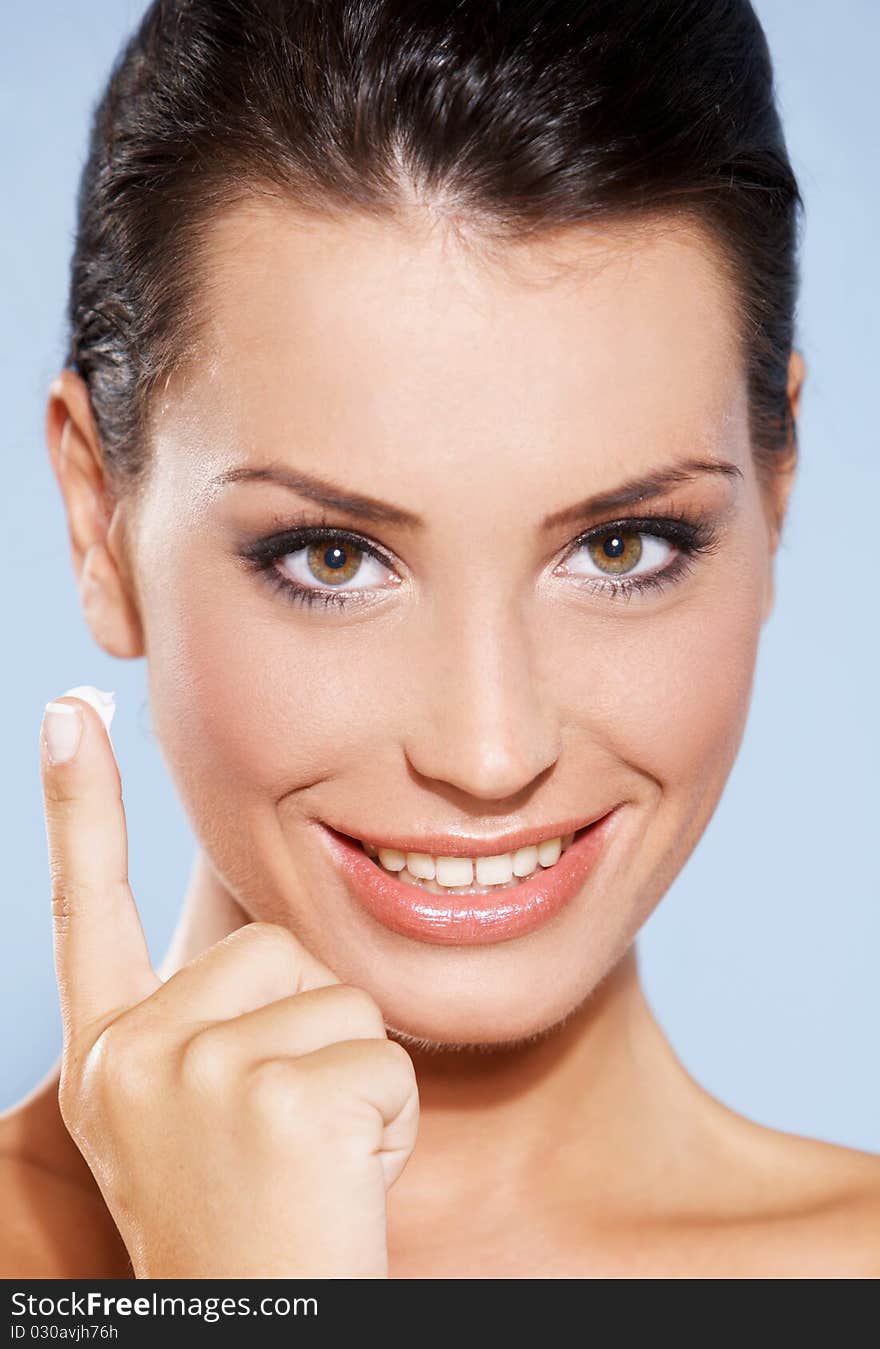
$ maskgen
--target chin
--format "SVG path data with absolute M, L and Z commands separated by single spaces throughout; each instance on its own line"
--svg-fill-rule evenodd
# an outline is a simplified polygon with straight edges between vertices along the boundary
M 470 1037 L 462 1039 L 452 1039 L 447 1032 L 442 1038 L 416 1034 L 387 1023 L 386 1029 L 389 1039 L 395 1040 L 411 1052 L 433 1055 L 452 1054 L 489 1054 L 519 1051 L 549 1038 L 566 1023 L 576 1009 L 572 1009 L 568 1014 L 559 1020 L 529 1033 L 495 1035 L 489 1038 L 487 1032 L 478 1032 L 475 1039 L 474 1027 L 470 1027 Z
M 541 985 L 510 975 L 506 982 L 507 997 L 492 989 L 491 982 L 480 990 L 483 996 L 440 992 L 434 1000 L 423 993 L 415 1006 L 406 1007 L 404 999 L 376 986 L 374 979 L 361 985 L 368 987 L 383 1011 L 387 1035 L 408 1049 L 422 1053 L 486 1053 L 516 1050 L 550 1037 L 562 1028 L 590 997 L 593 989 L 570 991 L 565 997 L 557 984 L 551 997 L 541 1000 L 534 995 L 523 998 L 522 988 L 538 989 Z

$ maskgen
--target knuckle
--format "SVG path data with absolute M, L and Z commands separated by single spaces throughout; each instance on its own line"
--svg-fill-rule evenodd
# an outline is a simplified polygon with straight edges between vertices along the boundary
M 185 1042 L 180 1051 L 179 1067 L 182 1078 L 187 1085 L 203 1091 L 216 1091 L 225 1088 L 229 1077 L 227 1048 L 221 1032 L 216 1026 L 212 1025 L 197 1032 Z
M 387 1039 L 382 1048 L 392 1069 L 399 1073 L 402 1081 L 416 1084 L 417 1080 L 415 1067 L 411 1056 L 405 1047 L 396 1040 Z
M 292 1123 L 296 1122 L 300 1127 L 307 1125 L 313 1114 L 307 1094 L 304 1075 L 298 1072 L 295 1063 L 287 1060 L 267 1059 L 253 1064 L 248 1075 L 248 1101 L 261 1126 L 272 1130 L 276 1129 L 288 1133 Z
M 92 897 L 87 887 L 68 876 L 53 871 L 51 881 L 51 910 L 55 924 L 64 925 L 72 921 L 79 913 L 88 908 Z
M 332 996 L 344 1003 L 347 1018 L 359 1028 L 369 1029 L 376 1037 L 385 1036 L 385 1022 L 380 1007 L 372 995 L 366 990 L 356 985 L 342 983 L 333 986 Z
M 132 1101 L 150 1096 L 155 1089 L 155 1074 L 154 1055 L 149 1052 L 144 1036 L 135 1023 L 123 1016 L 116 1019 L 100 1033 L 88 1053 L 84 1066 L 84 1082 L 90 1092 L 94 1092 L 108 1102 Z
M 51 771 L 45 773 L 42 784 L 44 796 L 44 810 L 49 827 L 57 823 L 64 823 L 75 809 L 78 802 L 72 783 L 63 772 Z
M 58 1090 L 58 1102 L 60 1111 L 68 1129 L 83 1109 L 88 1098 L 90 1087 L 89 1073 L 93 1071 L 90 1067 L 89 1056 L 98 1034 L 97 1028 L 93 1030 L 88 1024 L 79 1029 L 72 1025 L 69 1011 L 62 1009 L 66 1012 L 65 1019 L 64 1044 Z M 102 1024 L 107 1026 L 106 1018 Z
M 277 956 L 286 961 L 292 961 L 299 953 L 300 949 L 298 941 L 288 929 L 279 924 L 263 920 L 256 920 L 237 930 L 241 935 L 241 940 L 254 944 L 272 956 Z
M 272 969 L 283 983 L 296 983 L 303 961 L 303 948 L 297 937 L 287 928 L 277 923 L 260 920 L 251 923 L 239 930 L 242 941 L 246 943 L 249 958 L 253 958 L 267 969 Z
M 80 914 L 101 911 L 112 905 L 130 902 L 131 894 L 128 880 L 109 880 L 99 887 L 89 882 L 64 874 L 59 865 L 51 868 L 51 886 L 50 895 L 52 916 L 56 924 L 62 928 L 75 922 Z
M 63 1059 L 59 1082 L 58 1095 L 59 1110 L 63 1121 L 69 1131 L 75 1138 L 82 1109 L 82 1086 L 80 1074 L 70 1060 Z

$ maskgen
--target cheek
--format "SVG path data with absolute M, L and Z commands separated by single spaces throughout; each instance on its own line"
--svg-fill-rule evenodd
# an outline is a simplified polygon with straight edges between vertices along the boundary
M 760 631 L 765 577 L 758 557 L 745 551 L 714 571 L 712 582 L 688 599 L 625 637 L 616 648 L 618 667 L 632 672 L 629 678 L 618 683 L 618 695 L 607 726 L 618 755 L 655 780 L 667 792 L 694 798 L 717 797 L 735 759 L 748 717 Z
M 349 746 L 362 742 L 365 726 L 374 732 L 378 712 L 375 691 L 387 674 L 380 633 L 369 633 L 370 624 L 333 632 L 332 618 L 315 622 L 313 633 L 299 612 L 263 590 L 258 578 L 214 593 L 191 578 L 162 586 L 147 626 L 152 723 L 174 777 L 185 797 L 215 798 L 252 795 L 256 801 L 273 800 L 337 772 Z
M 627 768 L 665 794 L 702 802 L 719 793 L 738 751 L 748 714 L 762 619 L 767 560 L 757 533 L 733 543 L 703 563 L 703 574 L 694 572 L 681 597 L 670 604 L 629 601 L 625 614 L 587 623 L 587 637 L 566 625 L 565 649 L 553 652 L 553 670 L 565 672 L 560 690 L 578 744 L 591 747 L 592 772 L 603 771 L 611 777 Z
M 735 600 L 693 610 L 686 621 L 672 622 L 658 636 L 657 659 L 650 678 L 646 679 L 636 713 L 641 728 L 637 733 L 642 765 L 651 768 L 665 787 L 705 787 L 707 780 L 729 772 L 741 740 L 750 701 L 760 625 L 759 612 L 739 595 Z

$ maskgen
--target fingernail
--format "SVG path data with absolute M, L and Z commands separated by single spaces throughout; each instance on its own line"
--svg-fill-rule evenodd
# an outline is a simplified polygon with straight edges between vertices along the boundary
M 43 727 L 44 737 L 49 761 L 53 764 L 66 762 L 73 758 L 79 745 L 82 729 L 81 716 L 76 708 L 63 703 L 49 702 L 44 708 Z
M 105 727 L 109 733 L 111 722 L 116 709 L 114 692 L 106 692 L 93 686 L 77 686 L 66 691 L 63 696 L 79 697 L 94 707 L 103 720 Z

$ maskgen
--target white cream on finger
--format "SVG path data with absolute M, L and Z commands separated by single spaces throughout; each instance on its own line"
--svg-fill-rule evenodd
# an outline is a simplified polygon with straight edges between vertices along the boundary
M 112 739 L 110 735 L 110 725 L 116 710 L 115 697 L 115 692 L 101 690 L 94 686 L 85 685 L 73 687 L 60 696 L 67 697 L 77 697 L 90 704 L 100 716 L 107 731 L 108 737 L 113 748 Z M 115 747 L 113 750 L 115 758 Z

